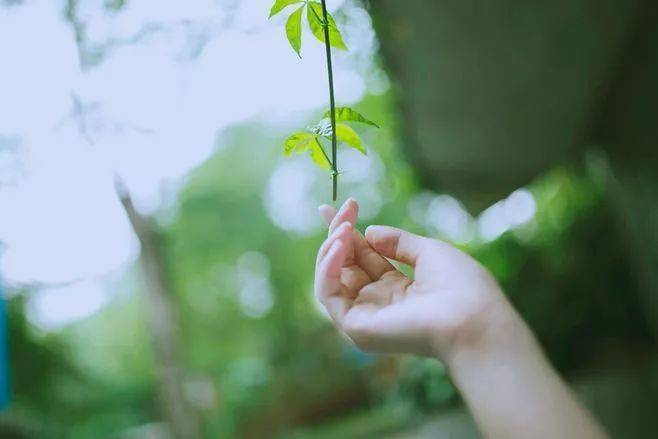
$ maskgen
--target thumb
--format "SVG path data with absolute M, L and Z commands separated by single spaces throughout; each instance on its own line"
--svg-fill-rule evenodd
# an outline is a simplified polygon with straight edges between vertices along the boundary
M 374 225 L 367 228 L 365 233 L 366 239 L 372 248 L 380 254 L 386 257 L 409 265 L 414 266 L 423 249 L 425 249 L 430 241 L 428 239 L 394 227 Z

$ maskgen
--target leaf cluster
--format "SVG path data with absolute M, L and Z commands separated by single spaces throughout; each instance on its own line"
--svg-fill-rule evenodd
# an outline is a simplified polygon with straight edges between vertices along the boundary
M 298 131 L 289 136 L 284 143 L 284 155 L 289 156 L 296 154 L 308 153 L 315 164 L 324 169 L 331 169 L 334 176 L 338 173 L 336 164 L 332 162 L 323 145 L 323 138 L 332 141 L 335 134 L 336 143 L 340 142 L 362 153 L 367 154 L 366 146 L 355 130 L 344 122 L 352 122 L 364 124 L 379 128 L 379 126 L 356 111 L 348 107 L 337 107 L 335 111 L 335 127 L 332 126 L 332 117 L 331 110 L 326 112 L 322 120 L 316 125 L 305 131 Z M 347 47 L 332 15 L 325 11 L 321 2 L 308 0 L 275 0 L 270 12 L 270 18 L 280 13 L 291 6 L 298 6 L 290 15 L 286 23 L 286 36 L 291 46 L 301 59 L 302 37 L 302 22 L 305 14 L 312 34 L 325 45 L 329 44 L 328 51 L 331 47 L 341 50 L 347 50 Z M 330 89 L 333 104 L 333 89 L 330 69 Z
M 315 126 L 309 127 L 307 131 L 298 131 L 289 136 L 284 143 L 284 155 L 289 156 L 296 154 L 310 153 L 311 158 L 315 164 L 324 169 L 331 169 L 331 161 L 329 157 L 326 153 L 322 143 L 322 139 L 331 140 L 332 132 L 330 114 L 328 111 L 322 120 Z M 345 122 L 359 123 L 368 125 L 379 128 L 377 124 L 371 121 L 356 111 L 348 107 L 340 107 L 336 109 L 336 133 L 337 141 L 342 143 L 349 147 L 353 148 L 365 155 L 367 154 L 367 150 L 363 141 L 354 129 Z
M 323 13 L 322 4 L 316 1 L 300 0 L 276 0 L 270 11 L 270 18 L 278 14 L 291 5 L 300 5 L 288 18 L 285 29 L 287 38 L 291 46 L 301 59 L 302 37 L 302 23 L 305 11 L 309 27 L 312 33 L 320 42 L 325 43 L 325 38 L 324 27 L 328 25 L 330 46 L 340 50 L 347 50 L 347 47 L 333 17 L 327 12 L 327 24 L 323 18 Z

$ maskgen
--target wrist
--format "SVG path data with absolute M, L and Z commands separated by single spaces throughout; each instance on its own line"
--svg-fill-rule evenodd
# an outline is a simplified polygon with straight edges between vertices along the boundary
M 453 381 L 473 415 L 480 429 L 485 437 L 572 437 L 605 438 L 606 434 L 596 421 L 580 404 L 548 362 L 529 328 L 517 313 L 513 310 L 496 321 L 485 336 L 472 343 L 457 344 L 445 362 Z
M 448 369 L 452 371 L 466 366 L 470 367 L 472 363 L 483 364 L 485 359 L 494 357 L 501 358 L 517 358 L 531 355 L 539 351 L 534 336 L 528 326 L 507 301 L 502 302 L 488 311 L 486 317 L 481 320 L 477 329 L 460 333 L 456 335 L 449 349 L 442 357 Z

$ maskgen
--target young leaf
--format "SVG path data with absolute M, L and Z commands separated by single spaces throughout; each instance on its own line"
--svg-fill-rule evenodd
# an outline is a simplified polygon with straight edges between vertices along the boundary
M 356 132 L 352 128 L 345 124 L 337 123 L 336 126 L 336 132 L 337 140 L 341 141 L 365 155 L 367 155 L 366 149 L 362 141 Z
M 300 3 L 304 0 L 276 0 L 274 4 L 271 9 L 269 17 L 270 18 L 282 11 L 285 8 L 290 5 L 298 3 Z
M 318 40 L 324 43 L 325 42 L 325 38 L 323 22 L 323 11 L 321 3 L 317 2 L 308 2 L 309 7 L 307 13 L 308 21 L 312 32 Z M 341 50 L 347 50 L 345 43 L 333 17 L 328 13 L 329 41 L 331 46 Z
M 286 24 L 286 33 L 288 40 L 295 51 L 301 59 L 302 33 L 302 17 L 303 11 L 305 6 L 302 6 L 293 13 L 289 17 Z
M 309 146 L 312 140 L 315 138 L 313 134 L 305 132 L 296 132 L 289 137 L 284 143 L 284 155 L 289 156 L 295 153 L 299 154 L 304 152 L 309 149 Z
M 314 162 L 320 167 L 324 169 L 328 169 L 332 166 L 318 138 L 316 136 L 313 142 L 311 142 L 311 157 Z
M 377 128 L 381 128 L 377 124 L 367 119 L 362 115 L 356 111 L 348 107 L 336 107 L 336 121 L 349 122 L 357 122 L 367 124 Z M 327 111 L 324 116 L 325 118 L 330 117 L 330 111 Z

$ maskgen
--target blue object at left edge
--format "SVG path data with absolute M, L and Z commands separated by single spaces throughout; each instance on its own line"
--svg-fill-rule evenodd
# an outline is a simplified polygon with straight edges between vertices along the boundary
M 8 350 L 8 340 L 7 309 L 2 281 L 0 278 L 0 411 L 8 408 L 10 401 L 9 363 Z

